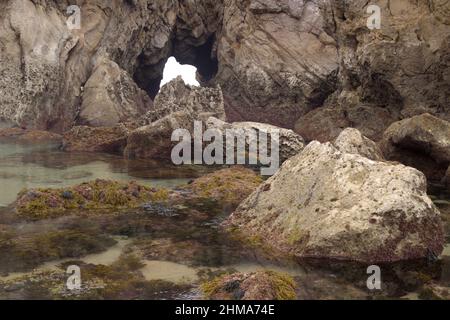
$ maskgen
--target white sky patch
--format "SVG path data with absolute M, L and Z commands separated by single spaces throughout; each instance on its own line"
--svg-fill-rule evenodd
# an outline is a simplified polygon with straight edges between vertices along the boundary
M 167 62 L 164 69 L 163 76 L 160 87 L 174 79 L 178 76 L 181 75 L 185 83 L 189 85 L 200 86 L 199 82 L 196 80 L 196 76 L 197 68 L 193 66 L 189 65 L 182 65 L 178 63 L 174 57 L 170 57 Z

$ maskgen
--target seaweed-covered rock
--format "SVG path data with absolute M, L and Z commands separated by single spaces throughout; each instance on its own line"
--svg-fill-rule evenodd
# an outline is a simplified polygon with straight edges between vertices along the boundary
M 210 281 L 203 283 L 202 287 L 205 297 L 212 300 L 294 300 L 296 297 L 296 284 L 293 278 L 288 275 L 272 271 L 261 271 L 250 273 L 238 273 L 221 276 Z
M 222 206 L 234 209 L 262 183 L 263 179 L 252 170 L 239 166 L 234 166 L 227 169 L 223 169 L 213 173 L 208 174 L 193 181 L 187 188 L 194 193 L 195 196 L 211 199 L 216 201 Z
M 124 183 L 115 181 L 97 179 L 97 180 L 85 183 L 72 187 L 64 189 L 52 189 L 48 188 L 24 190 L 18 196 L 16 203 L 16 210 L 19 215 L 29 219 L 41 219 L 63 215 L 76 209 L 87 210 L 129 208 L 138 207 L 142 204 L 151 201 L 164 201 L 168 199 L 168 191 L 164 189 L 157 189 L 140 185 L 135 182 Z
M 425 176 L 413 168 L 370 160 L 359 155 L 342 153 L 330 144 L 312 142 L 298 155 L 286 161 L 277 174 L 268 180 L 243 202 L 228 220 L 227 224 L 235 227 L 237 231 L 249 237 L 258 236 L 264 246 L 274 247 L 282 252 L 300 257 L 332 258 L 368 262 L 386 262 L 428 257 L 431 253 L 437 255 L 442 251 L 444 239 L 440 213 L 426 193 L 427 188 Z
M 372 160 L 379 161 L 383 160 L 383 156 L 381 151 L 377 144 L 371 140 L 362 135 L 360 131 L 356 129 L 352 128 L 348 128 L 343 131 L 333 143 L 336 148 L 343 153 L 358 154 L 362 156 Z

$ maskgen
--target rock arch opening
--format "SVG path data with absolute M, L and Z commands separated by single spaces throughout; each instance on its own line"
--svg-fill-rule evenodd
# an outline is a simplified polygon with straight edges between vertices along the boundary
M 184 65 L 179 63 L 176 58 L 172 56 L 167 61 L 164 68 L 162 82 L 161 80 L 160 87 L 161 87 L 172 80 L 180 76 L 181 76 L 186 84 L 194 86 L 200 86 L 200 84 L 196 78 L 197 72 L 197 67 L 190 65 Z
M 181 75 L 187 84 L 207 86 L 212 83 L 218 71 L 218 62 L 216 48 L 216 38 L 214 34 L 209 37 L 200 41 L 193 41 L 192 38 L 174 37 L 167 46 L 158 53 L 148 53 L 144 51 L 138 56 L 137 67 L 134 74 L 134 78 L 137 84 L 154 100 L 159 91 L 161 86 L 177 76 Z

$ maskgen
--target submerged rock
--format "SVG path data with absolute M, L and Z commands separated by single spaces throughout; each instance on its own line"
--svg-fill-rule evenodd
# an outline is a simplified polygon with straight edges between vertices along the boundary
M 369 262 L 386 262 L 427 257 L 429 252 L 438 254 L 442 251 L 444 239 L 440 214 L 426 193 L 426 180 L 423 174 L 413 168 L 370 160 L 359 155 L 342 153 L 330 144 L 312 142 L 298 155 L 285 162 L 280 171 L 261 186 L 239 206 L 226 223 L 248 237 L 258 237 L 265 246 L 274 247 L 282 252 L 299 257 L 331 258 Z
M 429 114 L 424 114 L 400 121 L 393 124 L 385 131 L 381 145 L 385 157 L 390 160 L 395 160 L 414 167 L 424 172 L 430 180 L 441 180 L 450 162 L 450 123 L 444 120 L 435 117 Z
M 238 273 L 221 276 L 203 284 L 202 287 L 205 297 L 212 300 L 294 300 L 296 297 L 296 284 L 293 278 L 288 275 L 272 271 L 259 271 L 251 273 Z
M 62 189 L 40 189 L 24 190 L 19 194 L 15 205 L 17 213 L 24 218 L 35 220 L 61 216 L 75 210 L 82 211 L 105 209 L 136 208 L 142 204 L 151 201 L 166 201 L 169 195 L 167 190 L 151 188 L 137 184 L 136 182 L 123 183 L 114 181 L 97 179 L 97 180 L 81 184 L 70 188 Z
M 362 135 L 360 131 L 356 129 L 352 128 L 347 128 L 340 134 L 333 144 L 340 152 L 345 153 L 354 154 L 358 154 L 369 159 L 377 161 L 382 161 L 383 157 L 382 153 L 380 149 L 376 143 Z

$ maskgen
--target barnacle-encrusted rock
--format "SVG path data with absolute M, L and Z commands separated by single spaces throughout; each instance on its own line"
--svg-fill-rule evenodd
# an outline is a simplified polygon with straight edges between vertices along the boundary
M 332 258 L 370 262 L 386 262 L 427 257 L 431 253 L 438 254 L 442 251 L 444 239 L 440 214 L 426 193 L 426 180 L 423 174 L 413 168 L 370 160 L 359 155 L 343 153 L 328 143 L 312 142 L 298 155 L 285 162 L 279 172 L 268 180 L 246 199 L 230 217 L 227 224 L 235 227 L 237 231 L 249 237 L 258 237 L 265 246 L 274 247 L 282 252 L 300 257 Z

